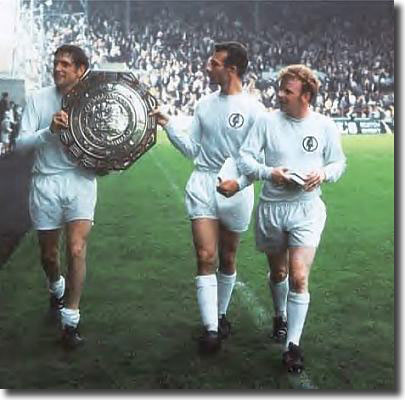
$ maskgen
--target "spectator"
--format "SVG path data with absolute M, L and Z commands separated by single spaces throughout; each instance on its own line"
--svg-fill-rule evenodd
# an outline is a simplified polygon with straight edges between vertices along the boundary
M 13 130 L 13 122 L 12 111 L 13 110 L 9 109 L 4 112 L 4 116 L 0 126 L 1 126 L 1 151 L 1 155 L 6 154 L 10 151 L 11 142 Z
M 9 109 L 9 97 L 8 99 L 9 94 L 7 92 L 3 92 L 2 95 L 2 97 L 0 101 L 0 123 L 1 123 L 4 117 L 5 112 Z
M 367 109 L 368 98 L 385 108 L 394 103 L 394 37 L 393 20 L 386 10 L 377 6 L 368 10 L 368 18 L 364 18 L 364 10 L 360 7 L 317 7 L 313 5 L 310 12 L 305 4 L 295 3 L 293 8 L 287 4 L 279 7 L 273 3 L 261 2 L 262 12 L 258 19 L 274 19 L 265 30 L 258 32 L 244 23 L 242 28 L 239 14 L 230 3 L 219 2 L 208 9 L 201 7 L 197 13 L 186 5 L 168 8 L 156 6 L 152 3 L 138 11 L 139 19 L 126 32 L 121 22 L 112 13 L 106 14 L 107 6 L 93 6 L 87 20 L 84 14 L 76 14 L 78 4 L 68 4 L 63 19 L 56 19 L 53 13 L 45 14 L 45 33 L 44 50 L 35 42 L 32 57 L 32 65 L 40 67 L 42 54 L 50 54 L 65 41 L 75 42 L 89 52 L 93 68 L 100 67 L 104 62 L 122 61 L 145 83 L 156 88 L 156 98 L 172 112 L 180 105 L 182 114 L 194 109 L 195 100 L 211 91 L 209 83 L 199 72 L 204 70 L 206 57 L 211 53 L 213 42 L 226 40 L 231 37 L 247 44 L 251 51 L 250 73 L 255 74 L 262 102 L 270 109 L 277 107 L 275 97 L 269 87 L 273 76 L 287 63 L 303 62 L 318 73 L 322 84 L 316 105 L 321 113 L 337 116 L 345 116 L 351 107 Z M 43 85 L 52 83 L 51 68 L 47 68 Z M 294 28 L 279 22 L 280 18 L 295 19 Z M 187 87 L 194 96 L 183 96 L 181 84 Z M 254 6 L 241 4 L 246 10 L 252 11 Z M 365 97 L 366 102 L 358 103 L 361 95 Z M 342 94 L 347 92 L 348 96 L 342 102 Z M 82 36 L 85 29 L 86 39 Z M 42 25 L 38 21 L 38 30 Z M 331 17 L 323 17 L 329 13 Z

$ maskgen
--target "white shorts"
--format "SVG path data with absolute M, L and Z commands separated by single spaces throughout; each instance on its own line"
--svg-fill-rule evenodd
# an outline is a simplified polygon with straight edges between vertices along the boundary
M 91 179 L 73 172 L 67 172 L 62 174 L 48 175 L 34 175 L 32 179 L 29 197 L 29 210 L 33 226 L 35 230 L 44 230 L 59 229 L 67 222 L 80 219 L 93 221 L 97 197 L 97 182 L 95 178 Z
M 215 219 L 220 221 L 228 230 L 235 232 L 243 232 L 247 230 L 250 222 L 254 203 L 254 188 L 252 184 L 230 198 L 227 198 L 216 191 L 217 179 L 217 173 L 213 172 L 208 172 L 195 170 L 191 175 L 186 186 L 185 193 L 185 204 L 188 215 L 191 220 L 203 218 Z
M 326 208 L 321 198 L 317 197 L 313 200 L 301 202 L 269 202 L 260 200 L 256 212 L 256 224 L 255 229 L 256 243 L 257 249 L 264 252 L 271 251 L 282 251 L 289 247 L 318 247 L 326 220 Z

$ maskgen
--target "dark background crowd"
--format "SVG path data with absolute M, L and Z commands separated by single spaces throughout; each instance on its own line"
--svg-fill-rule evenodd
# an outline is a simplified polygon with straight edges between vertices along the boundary
M 43 4 L 44 54 L 48 56 L 44 84 L 51 84 L 52 54 L 57 46 L 66 42 L 74 42 L 85 48 L 90 57 L 93 68 L 102 68 L 107 63 L 121 63 L 152 89 L 155 95 L 171 114 L 192 114 L 196 101 L 211 90 L 204 70 L 206 61 L 215 41 L 239 40 L 249 47 L 251 63 L 245 81 L 247 89 L 256 94 L 269 110 L 277 107 L 275 79 L 282 66 L 293 63 L 304 63 L 317 71 L 322 85 L 314 105 L 317 110 L 332 117 L 353 116 L 393 120 L 394 112 L 394 12 L 393 1 L 286 1 L 282 2 L 264 1 L 194 1 L 188 2 L 166 1 L 74 1 L 48 1 Z

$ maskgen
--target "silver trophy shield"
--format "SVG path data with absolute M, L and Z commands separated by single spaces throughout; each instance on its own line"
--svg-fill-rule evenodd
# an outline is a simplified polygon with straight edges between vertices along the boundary
M 127 169 L 156 143 L 157 124 L 155 116 L 149 116 L 149 112 L 156 108 L 158 102 L 149 92 L 145 85 L 139 82 L 131 72 L 99 71 L 89 70 L 72 90 L 62 98 L 62 108 L 68 115 L 69 127 L 61 132 L 60 138 L 67 152 L 80 166 L 93 170 L 101 175 L 110 171 Z

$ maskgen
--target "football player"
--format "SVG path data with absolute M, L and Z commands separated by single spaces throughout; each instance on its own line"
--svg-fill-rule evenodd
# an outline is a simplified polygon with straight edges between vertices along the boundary
M 35 153 L 29 199 L 29 210 L 33 227 L 37 231 L 42 265 L 46 275 L 49 289 L 51 310 L 55 316 L 61 319 L 62 331 L 62 344 L 69 348 L 74 348 L 84 343 L 78 329 L 80 317 L 79 304 L 86 271 L 86 260 L 87 240 L 91 230 L 97 195 L 97 185 L 95 173 L 80 167 L 67 156 L 59 137 L 62 128 L 67 128 L 68 118 L 67 113 L 61 110 L 61 98 L 76 85 L 89 66 L 89 61 L 82 49 L 73 45 L 64 45 L 55 50 L 53 74 L 55 85 L 42 89 L 28 98 L 22 117 L 20 132 L 16 142 L 16 151 L 33 149 Z M 63 228 L 65 229 L 66 237 L 68 272 L 67 277 L 67 293 L 65 293 L 65 280 L 60 270 L 59 246 Z
M 187 157 L 193 160 L 195 167 L 188 181 L 185 191 L 185 203 L 191 223 L 193 239 L 197 261 L 197 273 L 195 279 L 197 298 L 203 326 L 203 333 L 199 340 L 199 347 L 202 353 L 214 353 L 220 348 L 221 340 L 230 334 L 230 324 L 226 317 L 228 307 L 236 279 L 236 255 L 239 244 L 240 234 L 248 229 L 254 202 L 253 185 L 248 186 L 241 191 L 238 201 L 231 202 L 216 191 L 218 175 L 227 158 L 235 159 L 238 155 L 239 149 L 253 125 L 259 112 L 264 109 L 263 105 L 243 90 L 242 78 L 248 66 L 247 48 L 238 42 L 215 43 L 214 51 L 207 61 L 206 70 L 211 82 L 219 85 L 219 90 L 201 99 L 197 105 L 192 122 L 190 135 L 182 135 L 170 118 L 158 110 L 153 113 L 158 117 L 157 121 L 165 130 L 171 143 Z
M 302 350 L 299 345 L 310 300 L 308 285 L 309 274 L 326 220 L 326 208 L 321 198 L 321 184 L 325 182 L 335 182 L 341 177 L 346 165 L 346 159 L 342 150 L 339 132 L 333 120 L 314 111 L 310 107 L 311 102 L 316 96 L 319 86 L 319 82 L 312 70 L 303 65 L 292 65 L 280 70 L 278 96 L 280 110 L 260 115 L 240 151 L 240 158 L 236 161 L 240 171 L 252 180 L 263 180 L 264 183 L 256 212 L 256 226 L 255 235 L 257 248 L 266 254 L 270 270 L 268 281 L 272 296 L 275 313 L 273 320 L 273 335 L 275 339 L 286 342 L 282 359 L 289 371 L 301 372 L 303 368 L 303 359 Z M 239 190 L 243 190 L 245 183 L 240 179 L 222 182 L 218 189 L 226 196 L 231 196 Z M 258 157 L 264 150 L 264 162 L 258 161 Z

